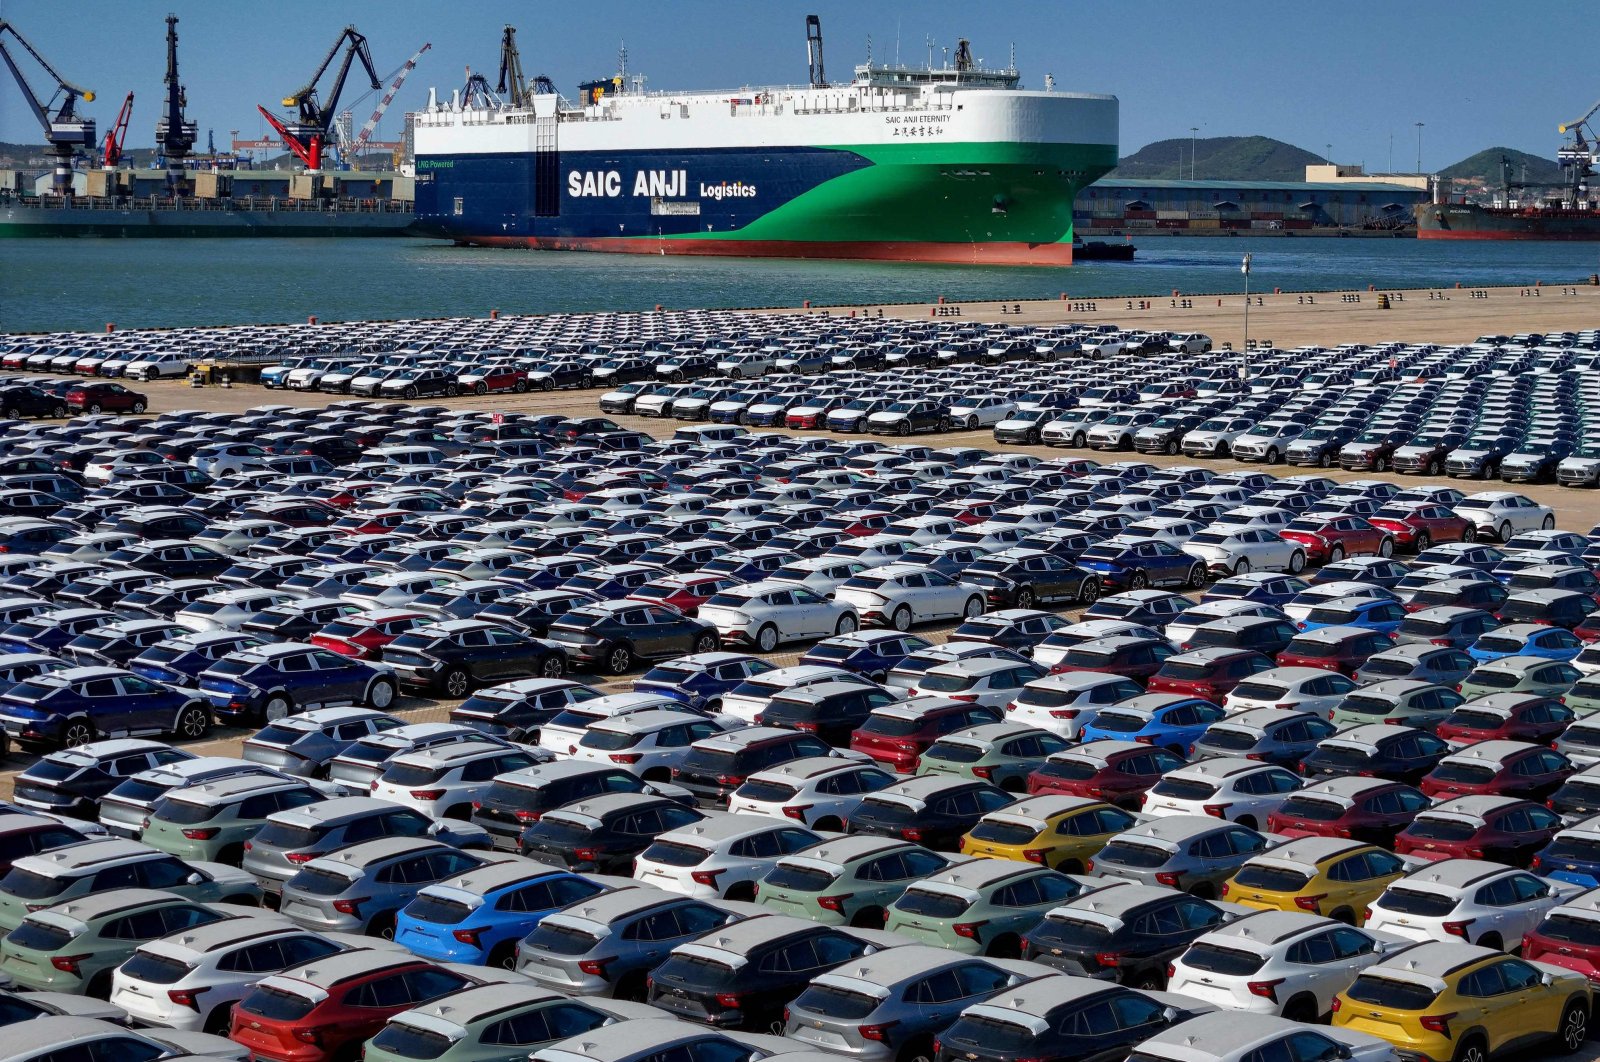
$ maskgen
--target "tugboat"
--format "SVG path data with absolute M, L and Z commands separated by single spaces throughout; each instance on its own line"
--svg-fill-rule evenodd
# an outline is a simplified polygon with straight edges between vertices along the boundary
M 1137 246 L 1130 243 L 1114 244 L 1103 241 L 1090 241 L 1086 242 L 1074 236 L 1073 245 L 1073 261 L 1133 261 Z

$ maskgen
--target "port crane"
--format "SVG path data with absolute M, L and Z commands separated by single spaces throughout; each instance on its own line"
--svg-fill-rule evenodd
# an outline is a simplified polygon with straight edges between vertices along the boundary
M 54 194 L 67 197 L 73 193 L 72 180 L 73 160 L 79 148 L 92 149 L 97 143 L 95 120 L 76 114 L 77 101 L 92 102 L 95 94 L 67 81 L 39 54 L 12 23 L 0 18 L 0 56 L 20 88 L 24 98 L 43 130 L 49 153 L 55 160 L 52 188 Z M 7 45 L 8 35 L 37 62 L 55 83 L 56 88 L 48 101 L 40 99 L 28 82 Z
M 498 78 L 496 90 L 504 98 L 506 105 L 515 108 L 529 108 L 534 95 L 555 93 L 554 83 L 547 75 L 534 76 L 531 92 L 523 73 L 520 54 L 515 40 L 516 28 L 506 24 L 503 31 Z
M 102 168 L 109 170 L 117 168 L 122 160 L 124 144 L 129 125 L 134 97 L 134 93 L 129 91 L 119 111 L 118 116 L 112 128 L 106 132 L 102 145 Z
M 198 137 L 197 123 L 185 120 L 186 92 L 179 79 L 177 51 L 177 16 L 169 14 L 166 18 L 167 61 L 164 81 L 166 86 L 165 110 L 156 127 L 156 139 L 167 166 L 169 188 L 175 193 L 184 191 L 184 160 L 191 154 Z
M 389 88 L 355 138 L 348 162 L 356 163 L 367 146 L 381 119 L 396 95 L 424 53 L 431 49 L 431 42 L 425 42 L 398 71 Z
M 353 63 L 358 59 L 368 76 L 373 91 L 380 90 L 381 84 L 372 60 L 366 37 L 358 32 L 353 25 L 347 25 L 305 86 L 283 99 L 283 107 L 295 109 L 297 115 L 288 123 L 259 105 L 258 110 L 291 151 L 304 163 L 308 172 L 320 172 L 325 147 L 333 136 L 332 126 L 338 111 L 338 101 Z M 345 53 L 325 99 L 318 97 L 317 85 L 342 48 Z

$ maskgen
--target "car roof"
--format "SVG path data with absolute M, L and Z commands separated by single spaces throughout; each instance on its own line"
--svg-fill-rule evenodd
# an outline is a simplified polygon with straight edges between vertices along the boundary
M 347 797 L 335 797 L 299 807 L 276 812 L 270 816 L 271 822 L 304 827 L 314 827 L 371 814 L 394 811 L 400 805 L 366 796 L 351 796 Z
M 1407 886 L 1433 886 L 1447 890 L 1460 890 L 1494 876 L 1516 871 L 1512 866 L 1475 859 L 1447 859 L 1431 863 L 1408 874 L 1401 882 Z
M 791 855 L 782 857 L 782 861 L 801 859 L 844 865 L 856 860 L 875 856 L 887 852 L 898 851 L 914 845 L 898 838 L 856 834 L 828 838 L 818 844 Z
M 309 787 L 309 783 L 302 779 L 267 773 L 243 773 L 174 789 L 166 794 L 166 798 L 197 804 L 219 803 L 258 793 Z
M 661 838 L 688 842 L 699 841 L 717 843 L 784 827 L 787 820 L 760 815 L 733 813 L 714 813 L 697 823 L 661 834 Z

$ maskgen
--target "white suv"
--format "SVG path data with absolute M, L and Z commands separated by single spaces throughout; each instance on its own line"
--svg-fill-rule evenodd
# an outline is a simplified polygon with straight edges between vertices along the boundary
M 1200 761 L 1168 773 L 1144 795 L 1143 811 L 1151 817 L 1209 815 L 1254 829 L 1265 824 L 1270 814 L 1278 809 L 1302 783 L 1300 777 L 1281 767 L 1241 757 L 1220 757 Z
M 648 885 L 702 899 L 723 898 L 753 900 L 756 883 L 770 871 L 778 859 L 823 840 L 822 836 L 797 825 L 789 825 L 764 815 L 716 814 L 693 826 L 663 833 L 635 861 L 634 878 Z
M 1066 672 L 1034 679 L 1026 683 L 1005 710 L 1008 721 L 1024 723 L 1047 730 L 1065 739 L 1077 741 L 1084 726 L 1094 722 L 1102 708 L 1143 694 L 1143 687 L 1127 677 L 1094 672 Z
M 1454 506 L 1457 514 L 1471 521 L 1478 534 L 1492 536 L 1503 543 L 1520 532 L 1554 528 L 1555 520 L 1552 508 L 1535 502 L 1523 495 L 1504 491 L 1485 491 L 1468 496 Z
M 839 831 L 867 795 L 893 785 L 897 779 L 881 768 L 832 757 L 806 757 L 752 774 L 729 798 L 729 812 L 792 820 L 819 830 Z
M 174 377 L 184 377 L 190 370 L 190 361 L 183 355 L 176 352 L 166 352 L 143 356 L 131 362 L 125 369 L 125 374 L 128 378 L 147 382 L 169 376 Z
M 429 748 L 396 756 L 386 763 L 383 773 L 371 783 L 371 796 L 410 807 L 430 817 L 468 819 L 474 803 L 487 792 L 498 775 L 533 767 L 538 761 L 528 752 L 496 742 L 468 741 Z
M 691 750 L 692 743 L 744 726 L 742 722 L 726 717 L 707 718 L 682 710 L 681 705 L 671 709 L 653 709 L 600 719 L 589 726 L 569 750 L 572 759 L 616 766 L 648 781 L 669 781 L 672 768 L 680 767 Z
M 1536 927 L 1550 909 L 1585 891 L 1581 886 L 1536 877 L 1527 871 L 1475 859 L 1447 859 L 1395 881 L 1370 906 L 1366 924 L 1369 929 L 1380 929 L 1419 941 L 1448 941 L 1453 937 L 1488 948 L 1509 952 L 1519 947 L 1526 932 Z

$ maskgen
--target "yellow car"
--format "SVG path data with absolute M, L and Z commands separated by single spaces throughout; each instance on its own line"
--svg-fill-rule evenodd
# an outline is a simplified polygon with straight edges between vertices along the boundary
M 1222 889 L 1224 900 L 1259 909 L 1311 912 L 1356 925 L 1364 923 L 1366 907 L 1392 882 L 1407 873 L 1406 861 L 1384 849 L 1354 840 L 1313 836 L 1296 839 L 1246 861 Z
M 1412 947 L 1365 969 L 1333 1002 L 1332 1025 L 1374 1035 L 1391 1043 L 1408 1062 L 1483 1062 L 1500 1051 L 1553 1040 L 1561 1053 L 1575 1052 L 1585 1045 L 1593 996 L 1587 978 L 1571 971 L 1535 963 L 1464 942 L 1429 942 Z
M 1029 861 L 1066 872 L 1082 872 L 1084 865 L 1116 835 L 1136 825 L 1135 815 L 1098 800 L 1061 794 L 1045 794 L 1029 797 L 984 816 L 961 841 L 960 853 L 973 857 Z

